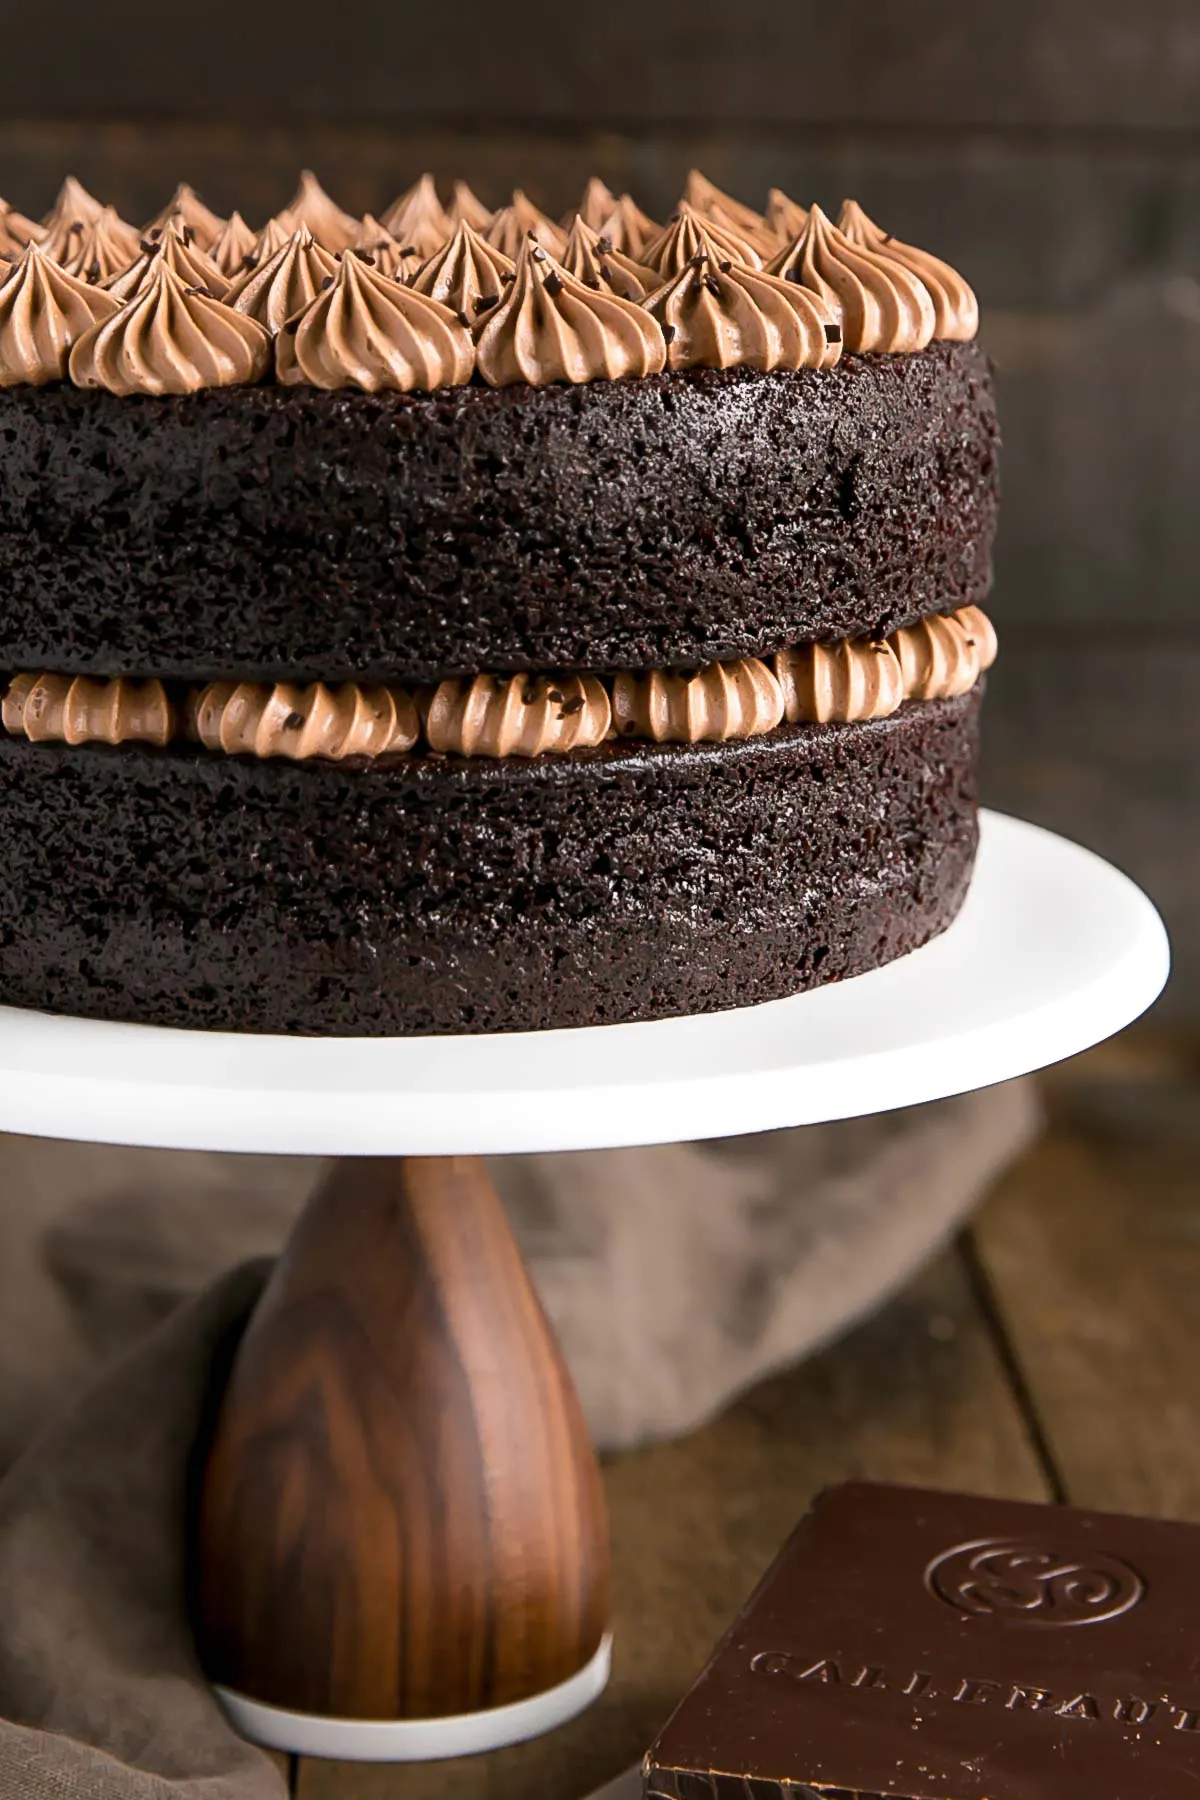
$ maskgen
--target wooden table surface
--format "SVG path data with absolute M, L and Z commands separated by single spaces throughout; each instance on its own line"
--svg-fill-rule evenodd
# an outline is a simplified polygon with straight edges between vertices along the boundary
M 706 1429 L 681 1442 L 619 1457 L 606 1470 L 615 1551 L 616 1655 L 611 1688 L 591 1712 L 547 1739 L 480 1758 L 436 1765 L 381 1766 L 280 1759 L 295 1800 L 577 1800 L 636 1759 L 817 1489 L 847 1477 L 862 1476 L 1200 1519 L 1200 1052 L 1179 1038 L 1135 1032 L 1058 1070 L 1044 1083 L 1050 1122 L 1046 1137 L 999 1186 L 965 1235 L 869 1323 L 807 1365 L 760 1385 Z

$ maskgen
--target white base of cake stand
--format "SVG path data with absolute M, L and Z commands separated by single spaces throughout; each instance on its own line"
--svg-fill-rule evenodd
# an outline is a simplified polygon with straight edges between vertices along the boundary
M 70 1139 L 179 1149 L 354 1156 L 435 1157 L 592 1149 L 733 1135 L 874 1113 L 969 1091 L 1052 1064 L 1115 1033 L 1153 1003 L 1170 967 L 1166 933 L 1151 903 L 1128 879 L 1088 851 L 1023 822 L 985 813 L 978 865 L 967 902 L 955 924 L 929 946 L 869 974 L 789 999 L 722 1013 L 639 1024 L 495 1036 L 392 1039 L 309 1039 L 197 1032 L 105 1023 L 0 1007 L 0 1130 Z M 587 1706 L 606 1685 L 608 1640 L 588 1665 L 560 1686 L 517 1704 L 463 1717 L 396 1722 L 327 1718 L 287 1712 L 229 1693 L 224 1701 L 242 1731 L 266 1744 L 302 1753 L 379 1760 L 417 1760 L 491 1748 L 548 1730 Z
M 374 1721 L 317 1716 L 273 1707 L 220 1687 L 215 1690 L 234 1727 L 244 1736 L 264 1746 L 297 1754 L 343 1760 L 405 1762 L 443 1759 L 487 1752 L 546 1734 L 586 1710 L 606 1688 L 611 1668 L 612 1637 L 609 1633 L 585 1668 L 554 1688 L 514 1703 L 454 1717 Z
M 977 870 L 964 908 L 951 928 L 927 946 L 876 971 L 788 999 L 731 1011 L 647 1023 L 487 1036 L 396 1038 L 303 1038 L 177 1030 L 85 1020 L 0 1007 L 0 1129 L 32 1135 L 163 1148 L 344 1156 L 532 1153 L 698 1140 L 865 1115 L 966 1092 L 1055 1063 L 1115 1033 L 1148 1007 L 1163 987 L 1170 963 L 1166 934 L 1152 903 L 1125 877 L 1089 851 L 1027 823 L 985 812 Z

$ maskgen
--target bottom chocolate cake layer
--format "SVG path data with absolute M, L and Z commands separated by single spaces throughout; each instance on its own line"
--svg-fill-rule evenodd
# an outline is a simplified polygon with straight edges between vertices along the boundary
M 767 737 L 716 745 L 628 745 L 529 760 L 394 758 L 366 765 L 221 757 L 198 750 L 0 742 L 0 1002 L 82 1015 L 199 1028 L 328 1035 L 487 1032 L 609 1023 L 753 1004 L 868 970 L 920 945 L 950 924 L 966 893 L 977 840 L 975 765 L 981 685 L 961 699 L 915 703 L 872 723 L 787 726 Z

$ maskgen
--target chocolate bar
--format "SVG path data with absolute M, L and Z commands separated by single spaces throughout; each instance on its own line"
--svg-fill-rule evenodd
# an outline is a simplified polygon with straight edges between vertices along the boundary
M 642 1767 L 645 1800 L 1138 1800 L 1200 1796 L 1200 1526 L 866 1483 L 849 1483 L 820 1495 L 650 1750 Z

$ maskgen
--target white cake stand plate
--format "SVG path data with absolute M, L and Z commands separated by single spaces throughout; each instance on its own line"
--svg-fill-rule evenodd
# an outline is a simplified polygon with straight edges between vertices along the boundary
M 532 1153 L 689 1141 L 865 1115 L 969 1091 L 1055 1063 L 1112 1035 L 1150 1006 L 1165 982 L 1170 962 L 1166 932 L 1152 904 L 1131 881 L 1089 851 L 1024 822 L 985 812 L 976 874 L 960 918 L 933 943 L 879 970 L 796 997 L 744 1009 L 640 1024 L 473 1037 L 299 1038 L 196 1032 L 100 1022 L 0 1007 L 0 1129 L 57 1138 L 167 1148 L 344 1156 Z
M 934 943 L 875 972 L 786 1000 L 724 1013 L 641 1024 L 495 1036 L 392 1039 L 309 1039 L 193 1032 L 97 1022 L 0 1007 L 0 1130 L 70 1139 L 185 1149 L 362 1157 L 440 1158 L 628 1146 L 760 1131 L 873 1113 L 973 1090 L 1054 1063 L 1117 1032 L 1153 1002 L 1169 973 L 1168 939 L 1152 904 L 1127 878 L 1084 849 L 1025 823 L 986 813 L 976 874 L 960 918 Z M 272 1746 L 316 1755 L 402 1761 L 486 1750 L 546 1731 L 589 1705 L 608 1679 L 608 1638 L 571 1679 L 519 1702 L 449 1719 L 341 1719 L 289 1711 L 226 1691 L 225 1704 L 244 1733 Z M 476 1195 L 481 1230 L 493 1228 L 498 1202 Z

